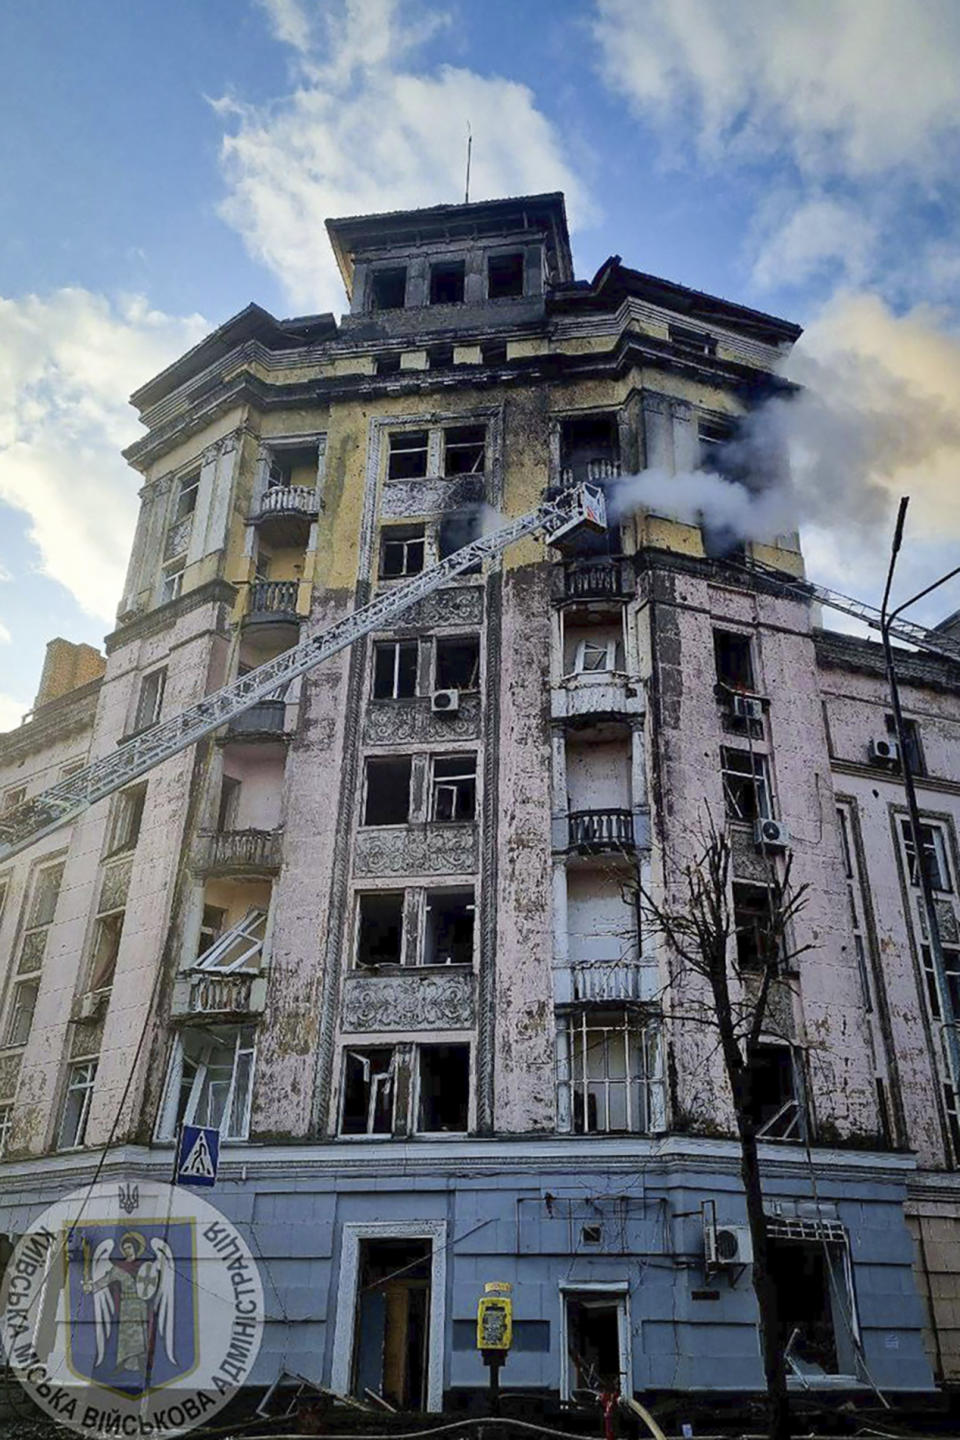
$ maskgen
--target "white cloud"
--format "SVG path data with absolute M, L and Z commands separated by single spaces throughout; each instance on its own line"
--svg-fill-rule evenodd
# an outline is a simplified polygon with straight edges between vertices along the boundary
M 30 703 L 0 692 L 0 734 L 18 727 L 23 717 L 31 708 Z
M 0 644 L 12 644 L 12 636 L 8 627 L 0 620 Z
M 209 328 L 200 317 L 176 318 L 154 311 L 140 296 L 116 301 L 73 287 L 45 296 L 0 301 L 0 500 L 26 513 L 41 571 L 66 586 L 86 612 L 111 621 L 119 598 L 137 510 L 137 478 L 118 453 L 141 431 L 127 398 L 133 389 L 193 343 Z
M 353 0 L 322 12 L 288 0 L 264 0 L 276 35 L 297 51 L 297 85 L 292 94 L 269 105 L 254 106 L 229 98 L 214 103 L 233 131 L 223 139 L 221 160 L 230 190 L 221 211 L 252 253 L 279 277 L 295 307 L 341 310 L 342 288 L 323 228 L 326 218 L 459 201 L 463 195 L 467 122 L 474 133 L 471 199 L 564 189 L 573 222 L 583 222 L 590 213 L 586 191 L 565 158 L 561 139 L 526 86 L 503 78 L 445 65 L 426 73 L 403 61 L 446 17 L 424 14 L 395 0 Z
M 800 285 L 839 265 L 847 284 L 859 284 L 867 277 L 878 244 L 877 224 L 857 207 L 820 195 L 813 195 L 788 207 L 787 213 L 774 220 L 768 208 L 760 227 L 761 240 L 752 271 L 754 284 L 765 290 L 787 285 Z
M 754 0 L 670 0 L 664 4 L 637 4 L 635 0 L 597 0 L 595 32 L 600 45 L 604 77 L 643 115 L 670 131 L 679 119 L 694 126 L 700 153 L 715 160 L 786 152 L 805 174 L 880 174 L 902 165 L 931 174 L 950 174 L 955 158 L 943 139 L 957 133 L 956 79 L 960 50 L 960 9 L 953 0 L 869 0 L 805 0 L 802 5 L 757 4 Z

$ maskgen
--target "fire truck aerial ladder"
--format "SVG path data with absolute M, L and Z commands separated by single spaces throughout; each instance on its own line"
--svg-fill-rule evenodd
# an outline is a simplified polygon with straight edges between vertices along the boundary
M 541 532 L 552 545 L 582 528 L 602 532 L 606 527 L 604 496 L 600 490 L 585 484 L 540 504 L 536 509 L 475 540 L 404 583 L 393 586 L 319 635 L 313 636 L 217 690 L 175 716 L 131 738 L 118 749 L 26 801 L 0 817 L 0 863 L 79 816 L 90 805 L 116 791 L 215 730 L 371 631 L 389 626 L 416 603 L 480 561 L 497 556 L 518 539 Z

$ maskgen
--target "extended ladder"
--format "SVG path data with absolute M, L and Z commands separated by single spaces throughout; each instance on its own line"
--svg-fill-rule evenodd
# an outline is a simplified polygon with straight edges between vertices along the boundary
M 213 731 L 371 631 L 389 626 L 414 604 L 482 560 L 497 555 L 522 537 L 542 531 L 552 543 L 578 528 L 605 529 L 604 499 L 597 489 L 584 485 L 473 541 L 405 583 L 394 586 L 318 635 L 307 639 L 209 695 L 177 715 L 131 738 L 116 751 L 85 767 L 0 817 L 0 863 L 81 814 L 88 806 L 114 792 Z
M 727 562 L 732 569 L 761 575 L 783 591 L 800 597 L 818 601 L 826 607 L 851 615 L 878 631 L 882 631 L 882 617 L 879 609 L 836 591 L 790 576 L 775 568 L 753 559 Z M 888 626 L 891 637 L 955 662 L 960 662 L 960 642 L 939 631 L 932 631 L 921 625 L 899 617 Z

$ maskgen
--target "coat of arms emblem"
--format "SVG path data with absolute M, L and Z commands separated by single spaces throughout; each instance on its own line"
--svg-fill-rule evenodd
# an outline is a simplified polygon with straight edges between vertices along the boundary
M 70 1324 L 68 1362 L 76 1376 L 130 1396 L 142 1395 L 188 1376 L 197 1362 L 193 1221 L 171 1221 L 123 1227 L 120 1223 L 80 1222 L 72 1231 L 67 1244 Z

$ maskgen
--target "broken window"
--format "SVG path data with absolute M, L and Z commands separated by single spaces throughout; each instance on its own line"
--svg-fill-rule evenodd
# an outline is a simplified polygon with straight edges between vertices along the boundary
M 770 814 L 770 792 L 767 756 L 722 746 L 721 753 L 721 770 L 727 819 L 738 821 L 752 822 L 759 818 L 768 818 Z
M 407 823 L 409 816 L 411 768 L 411 758 L 407 757 L 369 758 L 366 764 L 366 795 L 363 824 L 368 825 L 390 825 Z
M 454 349 L 453 344 L 443 344 L 430 347 L 427 352 L 428 368 L 432 370 L 448 368 L 453 365 Z
M 393 352 L 376 357 L 375 367 L 377 376 L 395 375 L 400 373 L 401 367 L 401 357 L 400 352 Z
M 404 893 L 375 892 L 359 895 L 358 900 L 356 962 L 357 966 L 378 966 L 384 964 L 401 964 L 402 956 Z
M 778 958 L 778 947 L 771 907 L 771 892 L 766 885 L 745 882 L 733 882 L 733 915 L 736 938 L 738 968 L 743 971 L 754 972 L 762 971 Z
M 479 636 L 439 637 L 436 642 L 435 689 L 478 690 L 480 653 Z
M 921 824 L 920 831 L 924 867 L 932 889 L 942 892 L 950 892 L 952 888 L 944 833 L 940 827 Z M 919 887 L 920 879 L 917 869 L 912 827 L 908 819 L 902 818 L 900 823 L 903 846 L 911 885 Z
M 124 911 L 119 911 L 98 917 L 96 922 L 89 980 L 87 988 L 91 991 L 105 990 L 112 986 L 124 923 Z
M 451 477 L 467 474 L 482 474 L 485 468 L 486 458 L 486 427 L 482 425 L 468 425 L 449 428 L 443 432 L 444 446 L 444 476 Z
M 716 671 L 718 682 L 731 690 L 750 692 L 754 691 L 754 676 L 752 662 L 750 637 L 739 633 L 715 629 L 713 633 Z
M 200 947 L 194 967 L 198 970 L 222 973 L 253 972 L 258 971 L 266 932 L 267 911 L 259 907 L 251 907 L 241 921 L 224 931 L 223 925 L 227 912 L 217 907 L 205 906 L 200 938 Z
M 286 488 L 301 486 L 310 489 L 316 487 L 319 462 L 319 437 L 312 444 L 300 446 L 283 445 L 270 453 L 267 480 L 267 489 Z
M 800 1110 L 794 1061 L 791 1047 L 785 1044 L 763 1043 L 753 1047 L 745 1074 L 744 1109 L 752 1122 L 759 1139 L 801 1139 Z
M 415 697 L 417 688 L 418 645 L 417 641 L 388 641 L 375 643 L 373 662 L 373 699 L 398 699 Z
M 39 991 L 39 977 L 18 981 L 13 989 L 9 1019 L 4 1043 L 9 1046 L 18 1046 L 26 1044 L 31 1030 Z
M 470 1079 L 470 1057 L 469 1046 L 465 1044 L 446 1045 L 421 1045 L 418 1051 L 418 1082 L 417 1131 L 421 1133 L 448 1132 L 467 1132 L 468 1126 Z
M 72 1064 L 69 1069 L 58 1143 L 58 1149 L 63 1150 L 77 1148 L 83 1146 L 97 1070 L 97 1059 L 91 1059 Z
M 522 252 L 516 252 L 511 254 L 490 256 L 487 263 L 487 293 L 489 299 L 495 299 L 522 296 L 524 292 L 524 256 Z
M 181 595 L 185 566 L 185 559 L 181 557 L 163 568 L 162 576 L 160 602 L 164 604 L 172 601 Z
M 461 890 L 427 891 L 423 959 L 424 965 L 471 965 L 473 961 L 475 909 L 474 890 Z
M 856 1333 L 846 1245 L 827 1238 L 789 1238 L 776 1234 L 768 1234 L 768 1268 L 776 1291 L 780 1341 L 791 1369 L 805 1381 L 823 1374 L 856 1374 Z M 767 1223 L 771 1230 L 787 1228 L 775 1221 Z
M 237 818 L 239 807 L 242 783 L 238 778 L 228 775 L 222 777 L 217 819 L 217 831 L 222 832 L 231 831 L 237 828 Z
M 384 527 L 381 538 L 380 578 L 389 579 L 415 575 L 423 571 L 425 552 L 425 532 L 424 525 L 413 525 Z
M 448 511 L 442 515 L 438 528 L 438 553 L 441 561 L 479 538 L 483 532 L 483 506 L 479 504 L 472 504 Z M 464 574 L 474 574 L 480 572 L 480 560 L 460 573 Z
M 955 947 L 941 945 L 946 984 L 950 999 L 952 1016 L 955 1022 L 960 1016 L 960 950 Z M 925 979 L 927 987 L 931 1015 L 936 1020 L 942 1020 L 942 1009 L 939 990 L 931 952 L 928 945 L 921 945 L 920 950 Z
M 200 478 L 200 472 L 196 471 L 192 475 L 181 479 L 178 490 L 173 521 L 175 525 L 179 523 L 194 512 L 196 508 Z
M 114 805 L 107 855 L 114 855 L 135 848 L 139 837 L 147 789 L 147 782 L 125 789 L 117 798 Z
M 742 536 L 731 526 L 701 514 L 700 519 L 701 536 L 704 553 L 708 558 L 738 561 L 746 559 L 746 546 Z
M 406 267 L 392 267 L 374 270 L 371 276 L 371 308 L 376 311 L 403 308 L 405 304 L 406 278 Z
M 461 260 L 438 263 L 430 266 L 430 304 L 455 304 L 462 303 L 464 298 L 465 262 Z
M 394 1127 L 396 1052 L 391 1046 L 362 1049 L 346 1049 L 344 1056 L 343 1090 L 340 1133 L 346 1135 L 391 1134 Z
M 400 479 L 423 478 L 427 475 L 428 452 L 428 432 L 424 430 L 402 430 L 390 432 L 387 479 Z
M 435 757 L 433 761 L 432 789 L 430 818 L 439 821 L 470 821 L 474 819 L 476 800 L 476 755 L 471 755 Z
M 693 353 L 710 356 L 715 355 L 717 346 L 717 339 L 706 332 L 676 324 L 669 324 L 668 329 L 669 338 L 675 346 Z
M 592 673 L 609 672 L 615 670 L 617 643 L 613 638 L 601 641 L 585 639 L 578 642 L 575 650 L 574 663 L 575 673 Z
M 166 667 L 162 667 L 144 676 L 141 681 L 134 724 L 135 733 L 150 727 L 159 721 L 163 700 L 167 672 Z
M 507 342 L 503 340 L 494 340 L 481 343 L 481 355 L 483 363 L 489 365 L 505 364 L 507 360 Z
M 426 1408 L 429 1355 L 431 1248 L 430 1240 L 392 1239 L 361 1239 L 359 1249 L 356 1338 L 352 1392 L 358 1399 L 368 1400 L 371 1394 L 380 1396 L 392 1410 L 421 1411 Z
M 182 1123 L 218 1128 L 223 1139 L 244 1139 L 248 1137 L 256 1040 L 255 1025 L 184 1026 L 174 1046 L 161 1120 L 160 1138 L 173 1138 Z
M 596 482 L 616 477 L 620 471 L 618 426 L 615 414 L 605 413 L 570 418 L 562 422 L 560 440 L 561 484 L 573 485 L 585 482 Z
M 558 1048 L 558 1072 L 560 1108 L 567 1125 L 577 1133 L 620 1132 L 646 1133 L 663 1128 L 663 1084 L 660 1028 L 659 1021 L 628 1009 L 616 1010 L 586 1008 L 561 1018 Z

